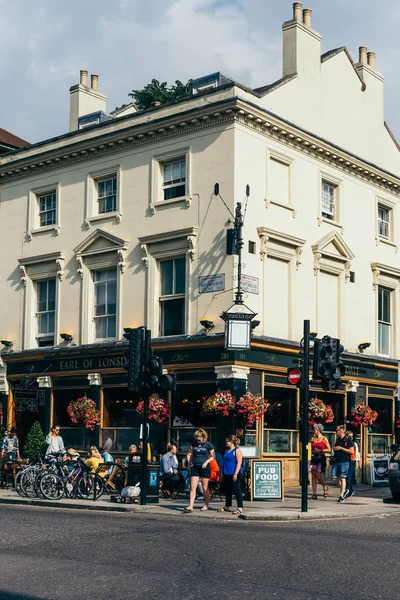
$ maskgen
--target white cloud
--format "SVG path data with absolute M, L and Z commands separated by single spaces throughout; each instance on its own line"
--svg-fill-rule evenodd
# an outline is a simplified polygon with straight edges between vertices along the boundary
M 0 102 L 2 119 L 1 126 L 33 142 L 67 132 L 69 104 L 69 87 L 78 82 L 80 68 L 85 68 L 100 75 L 99 87 L 109 98 L 109 109 L 126 102 L 130 91 L 141 87 L 153 77 L 172 83 L 176 79 L 185 80 L 219 70 L 243 83 L 254 87 L 269 83 L 281 76 L 281 23 L 291 17 L 292 0 L 154 0 L 148 3 L 141 0 L 72 0 L 65 2 L 50 0 L 37 0 L 33 3 L 23 0 L 1 1 L 0 37 L 2 44 L 2 59 L 0 65 Z M 323 36 L 323 50 L 346 45 L 355 57 L 358 46 L 365 44 L 377 52 L 377 67 L 386 77 L 386 117 L 395 133 L 400 133 L 400 119 L 397 115 L 397 97 L 399 92 L 396 58 L 398 42 L 397 31 L 400 19 L 400 6 L 392 5 L 390 11 L 377 11 L 375 0 L 311 0 L 310 5 L 314 9 L 313 25 Z

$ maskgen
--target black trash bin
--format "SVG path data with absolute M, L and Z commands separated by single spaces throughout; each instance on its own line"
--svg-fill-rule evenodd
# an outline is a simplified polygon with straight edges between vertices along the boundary
M 159 463 L 148 463 L 147 468 L 147 473 L 145 489 L 146 499 L 147 504 L 159 503 L 159 471 L 160 467 Z M 133 486 L 140 482 L 141 484 L 142 466 L 141 462 L 134 462 L 129 456 L 127 486 Z

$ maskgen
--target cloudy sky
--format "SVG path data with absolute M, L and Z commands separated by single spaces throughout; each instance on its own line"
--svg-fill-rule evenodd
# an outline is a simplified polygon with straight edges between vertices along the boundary
M 108 95 L 108 111 L 130 100 L 127 94 L 133 89 L 140 88 L 154 77 L 170 83 L 177 79 L 184 81 L 218 70 L 251 87 L 266 85 L 281 76 L 281 24 L 292 17 L 292 0 L 34 0 L 0 0 L 0 126 L 33 143 L 68 131 L 69 109 L 69 86 L 78 83 L 81 67 L 99 75 L 99 90 Z M 386 118 L 396 135 L 400 139 L 400 118 L 398 107 L 400 92 L 397 55 L 400 51 L 400 1 L 393 0 L 308 0 L 302 5 L 313 9 L 312 25 L 323 35 L 323 51 L 345 45 L 356 59 L 359 45 L 364 45 L 377 53 L 376 68 L 385 76 Z

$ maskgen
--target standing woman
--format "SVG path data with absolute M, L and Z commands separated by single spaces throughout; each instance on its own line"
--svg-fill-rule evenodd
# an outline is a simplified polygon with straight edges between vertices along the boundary
M 230 511 L 232 504 L 232 493 L 234 493 L 237 503 L 237 509 L 232 513 L 239 516 L 243 510 L 243 498 L 241 488 L 241 483 L 243 472 L 242 461 L 243 463 L 243 458 L 241 450 L 238 448 L 239 442 L 235 435 L 229 435 L 226 439 L 226 451 L 223 457 L 223 478 L 226 500 L 224 508 L 219 509 L 219 512 Z
M 50 430 L 46 438 L 46 442 L 48 445 L 46 452 L 46 455 L 51 454 L 55 454 L 59 453 L 64 454 L 66 452 L 62 438 L 59 434 L 60 432 L 60 425 L 54 425 Z
M 318 500 L 317 491 L 317 483 L 321 484 L 324 490 L 323 495 L 325 499 L 328 495 L 328 489 L 325 484 L 326 458 L 326 453 L 331 453 L 331 448 L 328 439 L 322 435 L 323 429 L 323 424 L 314 424 L 313 429 L 313 435 L 311 442 L 312 455 L 309 470 L 312 476 L 312 500 Z
M 208 486 L 210 475 L 210 463 L 215 457 L 214 447 L 208 440 L 208 433 L 203 429 L 199 429 L 195 431 L 192 445 L 187 456 L 187 459 L 190 471 L 190 498 L 189 505 L 184 511 L 193 512 L 197 486 L 200 479 L 204 496 L 204 506 L 199 510 L 206 511 L 209 507 L 209 493 Z

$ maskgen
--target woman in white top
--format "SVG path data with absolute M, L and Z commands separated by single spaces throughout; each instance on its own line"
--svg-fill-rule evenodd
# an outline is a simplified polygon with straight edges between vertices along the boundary
M 46 438 L 46 442 L 48 445 L 46 452 L 46 455 L 51 454 L 55 454 L 60 453 L 65 454 L 65 449 L 64 444 L 62 438 L 59 434 L 60 430 L 60 425 L 54 425 L 50 430 L 50 431 Z

